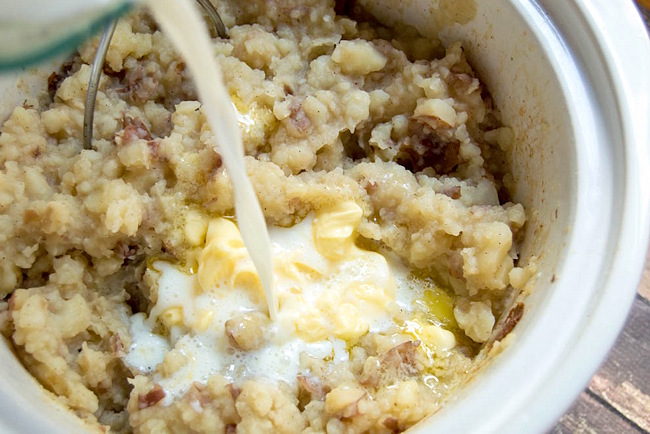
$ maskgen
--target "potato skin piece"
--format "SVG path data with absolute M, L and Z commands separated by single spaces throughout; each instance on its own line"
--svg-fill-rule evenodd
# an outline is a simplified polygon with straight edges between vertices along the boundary
M 231 346 L 239 350 L 246 351 L 254 350 L 261 347 L 266 340 L 265 334 L 268 323 L 268 317 L 258 312 L 251 312 L 238 315 L 230 319 L 225 322 L 225 331 Z

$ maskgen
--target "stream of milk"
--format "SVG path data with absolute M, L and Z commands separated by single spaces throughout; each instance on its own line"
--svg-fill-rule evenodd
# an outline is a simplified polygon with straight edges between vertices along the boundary
M 213 55 L 213 49 L 206 26 L 195 5 L 192 0 L 146 0 L 152 14 L 166 35 L 170 39 L 184 59 L 194 79 L 205 114 L 219 145 L 217 150 L 221 156 L 233 186 L 237 221 L 243 239 L 260 278 L 265 294 L 271 319 L 275 320 L 278 308 L 278 301 L 275 293 L 270 242 L 265 220 L 258 200 L 246 172 L 242 140 L 235 110 L 223 81 L 221 70 Z

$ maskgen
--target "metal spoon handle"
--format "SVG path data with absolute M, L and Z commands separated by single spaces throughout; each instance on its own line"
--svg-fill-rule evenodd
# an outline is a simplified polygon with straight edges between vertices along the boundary
M 92 149 L 93 129 L 94 113 L 96 98 L 99 86 L 100 79 L 109 45 L 117 24 L 117 20 L 113 20 L 105 29 L 102 35 L 93 63 L 86 98 L 84 113 L 83 136 L 84 149 Z
M 226 39 L 228 36 L 227 30 L 219 14 L 214 6 L 210 0 L 197 0 L 208 16 L 212 23 L 219 37 Z

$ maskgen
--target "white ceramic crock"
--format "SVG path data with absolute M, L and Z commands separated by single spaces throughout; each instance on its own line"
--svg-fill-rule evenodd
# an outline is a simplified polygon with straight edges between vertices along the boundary
M 445 41 L 463 40 L 470 60 L 491 92 L 505 122 L 516 131 L 517 145 L 511 158 L 518 187 L 514 197 L 531 211 L 522 257 L 540 257 L 535 289 L 525 300 L 525 313 L 508 348 L 494 359 L 439 412 L 414 428 L 411 432 L 462 433 L 504 433 L 543 432 L 551 427 L 582 390 L 605 357 L 621 329 L 633 300 L 648 244 L 648 220 L 650 197 L 650 43 L 632 0 L 455 0 L 477 11 L 471 21 L 442 28 L 432 26 L 435 7 L 450 0 L 364 0 L 385 23 L 402 20 L 416 26 L 424 35 L 438 35 Z M 80 422 L 50 399 L 17 361 L 4 341 L 0 346 L 0 432 L 27 433 L 68 433 L 84 431 Z M 34 92 L 48 74 L 31 71 L 28 75 L 0 77 L 0 119 L 5 119 L 12 105 L 22 103 L 22 92 Z

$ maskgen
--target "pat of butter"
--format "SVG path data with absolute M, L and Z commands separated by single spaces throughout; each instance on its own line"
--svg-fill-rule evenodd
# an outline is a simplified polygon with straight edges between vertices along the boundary
M 363 319 L 360 315 L 359 309 L 350 303 L 342 303 L 338 308 L 336 314 L 333 319 L 335 327 L 334 328 L 334 335 L 337 337 L 348 341 L 357 339 L 368 333 L 370 326 L 368 322 Z
M 224 218 L 217 218 L 210 221 L 207 228 L 206 241 L 205 245 L 198 257 L 198 277 L 200 288 L 204 291 L 225 285 L 232 287 L 239 283 L 250 289 L 262 291 L 261 282 L 246 248 L 238 228 L 233 222 Z
M 351 253 L 354 248 L 354 232 L 361 220 L 363 213 L 361 208 L 354 202 L 348 201 L 338 205 L 334 209 L 320 212 L 315 217 L 313 221 L 313 231 L 314 243 L 319 253 L 328 258 L 336 260 L 341 259 L 345 256 Z

